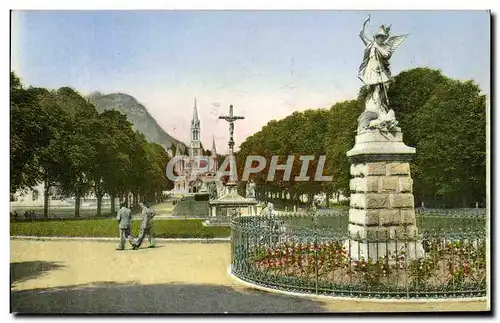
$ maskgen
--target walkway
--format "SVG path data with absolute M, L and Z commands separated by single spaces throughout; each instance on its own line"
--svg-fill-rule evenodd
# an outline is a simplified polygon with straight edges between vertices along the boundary
M 226 275 L 230 257 L 230 245 L 226 243 L 198 244 L 163 243 L 154 249 L 142 248 L 136 251 L 115 251 L 116 243 L 111 242 L 45 241 L 11 240 L 11 285 L 12 289 L 11 306 L 13 312 L 28 313 L 213 313 L 292 313 L 382 311 L 485 310 L 486 302 L 436 303 L 415 304 L 401 303 L 377 303 L 362 301 L 324 301 L 273 294 L 243 288 Z

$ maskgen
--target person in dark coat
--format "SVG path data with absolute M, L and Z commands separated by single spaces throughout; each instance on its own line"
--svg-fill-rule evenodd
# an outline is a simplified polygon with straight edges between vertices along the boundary
M 132 214 L 131 210 L 127 207 L 126 203 L 122 203 L 120 209 L 117 213 L 117 220 L 119 224 L 120 240 L 120 246 L 115 250 L 124 250 L 125 246 L 125 241 L 128 240 L 131 245 L 133 245 L 131 231 L 131 222 Z
M 149 247 L 155 248 L 155 243 L 153 235 L 153 230 L 152 223 L 153 219 L 156 214 L 148 202 L 142 203 L 142 222 L 140 228 L 139 236 L 138 237 L 133 244 L 134 250 L 138 249 L 141 245 L 146 235 L 148 235 Z

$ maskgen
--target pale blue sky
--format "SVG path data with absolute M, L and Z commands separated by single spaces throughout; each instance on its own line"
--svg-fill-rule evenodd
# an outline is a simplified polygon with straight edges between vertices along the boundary
M 245 115 L 247 119 L 237 122 L 235 132 L 237 145 L 273 118 L 281 118 L 296 110 L 312 108 L 327 108 L 337 101 L 354 98 L 361 84 L 356 75 L 363 53 L 363 44 L 357 35 L 368 12 L 360 11 L 25 11 L 12 13 L 12 67 L 25 84 L 53 88 L 72 86 L 83 94 L 98 90 L 104 92 L 120 91 L 131 94 L 144 104 L 164 129 L 181 140 L 187 141 L 193 98 L 197 98 L 205 147 L 211 147 L 212 135 L 216 136 L 218 150 L 226 151 L 228 127 L 216 118 L 227 110 L 229 104 L 235 104 L 235 113 Z M 486 94 L 490 92 L 490 21 L 488 11 L 371 11 L 370 31 L 375 32 L 382 23 L 392 24 L 393 34 L 411 33 L 409 37 L 393 56 L 391 63 L 393 75 L 410 68 L 424 66 L 441 69 L 449 77 L 474 80 Z

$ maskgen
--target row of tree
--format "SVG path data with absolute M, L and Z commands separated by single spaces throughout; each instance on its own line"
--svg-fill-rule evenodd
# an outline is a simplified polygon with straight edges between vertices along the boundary
M 57 187 L 64 195 L 76 197 L 75 214 L 79 214 L 79 198 L 91 192 L 97 196 L 99 215 L 102 197 L 106 193 L 113 197 L 121 197 L 133 194 L 133 204 L 137 204 L 139 195 L 150 200 L 158 198 L 161 191 L 173 187 L 165 175 L 165 166 L 168 162 L 168 155 L 160 145 L 148 142 L 142 134 L 134 130 L 124 114 L 111 110 L 99 114 L 93 105 L 72 89 L 65 87 L 52 91 L 42 88 L 24 88 L 15 74 L 11 72 L 11 161 L 11 192 L 31 187 L 40 182 L 45 183 L 45 216 L 52 187 Z M 416 205 L 424 201 L 427 206 L 446 207 L 469 207 L 476 203 L 485 204 L 486 188 L 486 98 L 472 81 L 457 81 L 444 76 L 440 71 L 423 68 L 418 68 L 403 72 L 396 76 L 388 94 L 393 108 L 404 134 L 404 140 L 407 145 L 417 148 L 417 153 L 411 165 Z M 357 99 L 337 103 L 328 110 L 310 110 L 295 113 L 279 121 L 272 120 L 258 132 L 246 139 L 237 154 L 238 172 L 241 179 L 246 156 L 251 155 L 264 156 L 267 160 L 266 169 L 250 177 L 258 182 L 256 194 L 263 199 L 271 194 L 283 198 L 290 196 L 298 202 L 305 193 L 312 202 L 312 196 L 321 193 L 349 196 L 350 165 L 345 153 L 353 147 L 358 116 L 364 109 L 365 90 L 361 88 Z M 267 181 L 270 161 L 273 155 L 281 156 L 279 162 L 283 164 L 288 156 L 295 156 L 290 182 L 281 180 L 283 171 L 278 171 L 274 181 Z M 298 182 L 292 179 L 302 171 L 299 157 L 304 155 L 316 156 L 307 170 L 310 181 Z M 326 154 L 325 175 L 333 176 L 332 182 L 314 182 L 318 157 Z M 171 147 L 174 156 L 176 147 Z
M 139 196 L 143 199 L 152 200 L 160 198 L 162 190 L 171 188 L 171 183 L 166 179 L 165 169 L 169 156 L 161 145 L 148 142 L 144 135 L 134 130 L 125 115 L 113 110 L 98 113 L 90 102 L 72 89 L 65 87 L 55 90 L 34 87 L 24 88 L 16 75 L 12 72 L 10 78 L 11 113 L 10 136 L 10 161 L 11 193 L 32 187 L 43 181 L 45 188 L 44 216 L 48 215 L 48 200 L 54 186 L 64 195 L 75 197 L 75 216 L 79 216 L 80 198 L 92 192 L 97 198 L 97 214 L 100 215 L 102 198 L 107 193 L 111 198 L 111 212 L 115 210 L 115 197 L 126 198 L 129 193 L 133 194 L 133 205 L 137 206 Z
M 404 143 L 416 148 L 417 153 L 411 165 L 416 205 L 424 201 L 427 207 L 472 207 L 477 202 L 484 207 L 486 196 L 486 98 L 472 81 L 459 81 L 446 77 L 439 71 L 426 68 L 417 68 L 403 72 L 396 76 L 388 92 L 391 104 L 404 135 Z M 246 156 L 256 154 L 267 158 L 267 166 L 263 171 L 250 177 L 257 181 L 257 194 L 262 197 L 271 194 L 284 198 L 290 196 L 298 203 L 300 195 L 307 194 L 312 202 L 312 196 L 319 193 L 349 195 L 350 164 L 345 153 L 354 146 L 358 117 L 364 109 L 365 89 L 361 88 L 357 99 L 337 103 L 328 110 L 310 110 L 295 113 L 279 121 L 272 120 L 258 132 L 246 139 L 237 155 L 238 170 L 241 177 Z M 315 161 L 311 162 L 308 171 L 310 178 L 308 182 L 280 181 L 283 171 L 277 173 L 276 181 L 267 181 L 270 159 L 274 155 L 282 156 L 279 163 L 284 163 L 288 155 L 296 156 L 291 179 L 300 174 L 300 155 L 315 155 Z M 333 175 L 332 182 L 314 182 L 316 164 L 320 155 L 326 155 L 325 175 Z

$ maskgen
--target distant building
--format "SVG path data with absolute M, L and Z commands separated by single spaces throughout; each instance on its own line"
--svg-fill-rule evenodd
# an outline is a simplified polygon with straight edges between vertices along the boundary
M 174 167 L 174 171 L 177 176 L 183 176 L 174 181 L 174 188 L 171 193 L 178 194 L 192 194 L 205 191 L 208 192 L 207 186 L 209 182 L 216 181 L 216 177 L 218 168 L 217 157 L 217 153 L 215 143 L 215 138 L 213 138 L 212 148 L 210 152 L 210 156 L 205 156 L 201 145 L 200 122 L 198 115 L 196 99 L 195 98 L 190 133 L 189 155 L 182 160 L 177 162 Z M 182 156 L 179 144 L 176 149 L 176 156 Z

